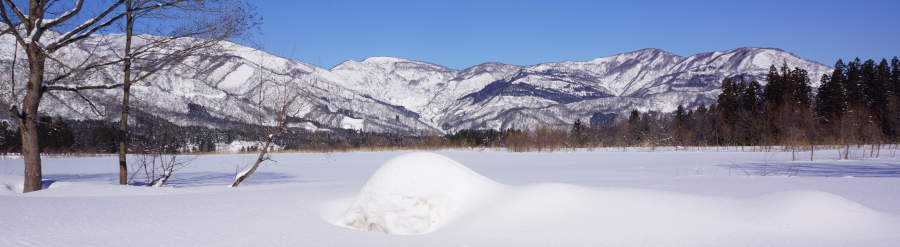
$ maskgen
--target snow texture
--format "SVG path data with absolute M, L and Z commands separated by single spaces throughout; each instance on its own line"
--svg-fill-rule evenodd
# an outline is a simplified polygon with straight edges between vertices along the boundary
M 228 153 L 251 152 L 257 152 L 253 149 L 260 149 L 264 146 L 264 142 L 258 141 L 233 141 L 230 143 L 216 143 L 216 153 Z M 268 148 L 272 151 L 279 151 L 284 150 L 284 147 L 277 145 L 273 143 L 270 143 Z
M 364 128 L 364 119 L 356 119 L 348 117 L 344 117 L 341 123 L 342 128 L 347 129 L 359 130 L 363 130 Z
M 233 166 L 256 160 L 257 154 L 201 155 L 189 166 L 174 173 L 162 188 L 117 185 L 118 157 L 43 158 L 44 190 L 21 195 L 23 161 L 19 159 L 0 159 L 0 246 L 519 246 L 897 246 L 900 236 L 900 157 L 867 158 L 867 149 L 851 150 L 851 160 L 837 160 L 837 150 L 816 150 L 815 155 L 801 152 L 800 157 L 814 157 L 813 161 L 792 161 L 792 152 L 743 152 L 730 148 L 689 150 L 605 149 L 550 153 L 510 153 L 500 150 L 439 151 L 435 154 L 408 152 L 373 152 L 321 154 L 305 153 L 272 154 L 277 163 L 263 165 L 237 189 L 223 186 L 234 182 Z M 384 224 L 373 228 L 390 234 L 370 233 L 346 225 L 362 218 L 347 211 L 366 216 L 360 222 Z
M 435 153 L 413 153 L 402 155 L 392 159 L 379 168 L 362 189 L 344 217 L 344 223 L 348 226 L 358 229 L 375 232 L 406 235 L 426 233 L 434 229 L 471 197 L 480 191 L 496 187 L 498 184 L 474 172 L 450 158 Z

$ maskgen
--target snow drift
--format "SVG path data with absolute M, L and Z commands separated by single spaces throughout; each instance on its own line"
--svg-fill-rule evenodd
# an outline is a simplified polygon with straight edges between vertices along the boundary
M 746 243 L 769 245 L 786 238 L 805 243 L 826 244 L 833 240 L 867 238 L 877 242 L 892 231 L 900 228 L 900 217 L 878 212 L 834 194 L 811 190 L 782 191 L 746 197 L 705 196 L 645 189 L 585 187 L 561 183 L 542 183 L 520 186 L 510 186 L 495 182 L 442 155 L 430 153 L 411 153 L 395 157 L 379 168 L 364 186 L 337 224 L 366 231 L 403 235 L 420 234 L 452 234 L 498 232 L 526 241 L 542 242 L 547 235 L 560 236 L 585 231 L 593 234 L 576 237 L 571 244 L 599 241 L 625 244 L 640 238 L 651 245 L 667 245 L 671 241 L 693 243 L 700 240 L 723 245 L 737 239 Z
M 769 161 L 790 162 L 792 152 L 671 151 L 641 152 L 604 149 L 595 152 L 579 151 L 568 153 L 511 153 L 504 151 L 437 151 L 467 167 L 434 154 L 412 154 L 396 157 L 407 152 L 360 152 L 334 153 L 330 161 L 315 153 L 276 153 L 272 159 L 281 161 L 255 173 L 247 187 L 227 188 L 234 176 L 222 167 L 257 157 L 251 154 L 201 155 L 192 165 L 174 174 L 165 187 L 120 186 L 110 168 L 118 167 L 118 157 L 48 158 L 42 160 L 46 189 L 21 195 L 23 160 L 11 159 L 0 161 L 0 246 L 471 246 L 896 246 L 900 241 L 900 178 L 900 157 L 846 161 L 833 158 L 835 151 L 815 151 L 827 159 L 789 163 L 825 169 L 842 169 L 862 165 L 858 171 L 840 170 L 840 174 L 863 175 L 867 173 L 894 174 L 887 177 L 806 176 L 796 177 L 774 176 L 733 176 L 725 170 L 734 161 L 746 168 Z M 420 235 L 376 234 L 347 227 L 359 218 L 362 228 L 376 226 L 380 214 L 382 232 L 411 234 L 418 223 Z M 717 173 L 710 171 L 677 174 L 673 167 L 693 169 L 699 164 L 725 164 Z M 365 193 L 360 193 L 366 182 L 375 175 Z M 355 212 L 345 219 L 352 204 Z
M 499 186 L 500 184 L 486 178 L 455 161 L 442 155 L 431 153 L 413 153 L 398 156 L 390 160 L 377 170 L 364 186 L 348 210 L 342 222 L 348 226 L 365 231 L 405 235 L 426 233 L 432 230 L 470 198 L 474 197 L 476 193 Z

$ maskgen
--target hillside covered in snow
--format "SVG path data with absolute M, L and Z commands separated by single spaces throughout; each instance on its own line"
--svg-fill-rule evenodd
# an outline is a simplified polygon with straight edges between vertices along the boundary
M 227 43 L 229 52 L 212 56 L 189 58 L 183 65 L 169 68 L 133 88 L 133 108 L 169 119 L 177 124 L 221 127 L 233 123 L 249 123 L 255 121 L 256 109 L 253 98 L 259 95 L 259 75 L 264 74 L 311 83 L 321 90 L 304 111 L 304 119 L 292 125 L 298 128 L 338 128 L 407 134 L 446 133 L 462 129 L 528 129 L 537 124 L 568 125 L 578 119 L 585 121 L 598 113 L 623 115 L 630 110 L 671 112 L 680 104 L 690 108 L 715 102 L 723 78 L 743 76 L 749 81 L 758 80 L 764 85 L 769 66 L 782 64 L 807 70 L 815 88 L 821 75 L 831 71 L 831 67 L 802 59 L 782 50 L 769 48 L 747 48 L 698 54 L 684 57 L 656 49 L 647 49 L 581 62 L 547 63 L 529 66 L 519 66 L 490 62 L 459 70 L 429 63 L 389 57 L 374 57 L 359 61 L 347 61 L 327 70 L 302 62 L 283 58 L 241 45 Z M 114 118 L 122 94 L 119 89 L 84 93 L 98 107 L 100 115 L 81 97 L 71 92 L 57 91 L 46 94 L 39 112 L 53 116 L 74 119 Z M 74 64 L 87 59 L 113 60 L 121 52 L 122 34 L 94 35 L 60 53 Z M 85 85 L 121 80 L 121 67 L 111 66 L 82 80 Z M 22 91 L 25 72 L 16 74 L 15 87 L 6 87 L 1 102 L 5 107 L 13 104 L 16 90 Z M 0 45 L 0 62 L 8 68 L 12 68 L 14 45 Z M 14 69 L 3 69 L 0 75 L 8 85 Z M 11 44 L 12 37 L 0 37 L 1 44 Z M 23 50 L 19 49 L 17 56 L 22 67 Z M 273 111 L 275 106 L 267 105 L 267 111 Z M 0 117 L 9 119 L 4 110 Z

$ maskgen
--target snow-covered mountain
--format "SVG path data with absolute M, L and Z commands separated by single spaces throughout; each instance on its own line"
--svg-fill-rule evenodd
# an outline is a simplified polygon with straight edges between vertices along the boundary
M 294 126 L 360 129 L 367 131 L 413 134 L 444 133 L 467 128 L 530 128 L 536 124 L 569 125 L 577 119 L 586 120 L 599 113 L 623 115 L 632 109 L 671 112 L 680 104 L 690 107 L 713 103 L 720 90 L 720 82 L 726 77 L 740 76 L 763 83 L 769 66 L 782 64 L 807 70 L 815 88 L 821 75 L 832 71 L 828 66 L 802 59 L 781 50 L 768 48 L 741 48 L 729 51 L 704 53 L 683 57 L 656 49 L 646 49 L 583 62 L 546 63 L 530 66 L 517 66 L 491 62 L 460 70 L 455 70 L 429 63 L 389 57 L 374 57 L 359 61 L 347 61 L 327 70 L 302 62 L 283 58 L 228 42 L 229 52 L 215 56 L 187 59 L 186 64 L 163 71 L 134 88 L 134 108 L 164 117 L 180 124 L 217 126 L 238 122 L 253 122 L 257 112 L 253 103 L 259 93 L 261 75 L 296 81 L 314 81 L 319 93 L 304 110 L 304 122 Z M 47 94 L 42 102 L 41 113 L 68 118 L 114 118 L 122 92 L 116 90 L 85 93 L 106 116 L 99 116 L 87 102 L 71 92 L 57 91 Z M 113 60 L 121 50 L 122 35 L 112 34 L 104 36 L 97 35 L 57 53 L 76 64 L 93 52 L 91 59 Z M 93 84 L 121 80 L 121 68 L 110 67 L 101 72 L 76 83 Z M 11 36 L 0 37 L 0 61 L 10 69 L 13 49 Z M 8 107 L 13 100 L 7 86 L 0 101 Z M 16 90 L 22 90 L 25 70 L 16 74 Z M 8 85 L 11 70 L 3 69 L 0 75 Z M 25 57 L 20 48 L 18 58 Z

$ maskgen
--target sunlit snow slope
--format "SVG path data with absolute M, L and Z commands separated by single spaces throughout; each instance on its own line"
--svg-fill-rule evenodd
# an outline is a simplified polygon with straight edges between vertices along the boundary
M 259 94 L 260 72 L 282 80 L 290 78 L 314 84 L 320 91 L 305 110 L 304 120 L 320 128 L 347 128 L 368 131 L 414 134 L 450 132 L 467 128 L 486 129 L 515 128 L 528 129 L 536 124 L 569 125 L 577 119 L 587 120 L 598 113 L 621 115 L 633 109 L 672 112 L 679 104 L 689 107 L 714 103 L 723 78 L 743 76 L 748 80 L 764 81 L 769 66 L 782 64 L 807 70 L 815 87 L 821 75 L 830 71 L 828 66 L 801 59 L 785 51 L 769 48 L 748 48 L 699 54 L 683 57 L 656 49 L 647 49 L 581 62 L 546 63 L 530 66 L 517 66 L 491 62 L 460 70 L 456 70 L 429 63 L 389 57 L 373 57 L 358 61 L 347 61 L 327 70 L 303 62 L 287 59 L 232 43 L 226 43 L 227 52 L 218 55 L 186 59 L 185 65 L 167 68 L 134 88 L 134 108 L 170 119 L 180 124 L 219 126 L 231 122 L 251 122 L 255 113 L 254 100 Z M 112 61 L 121 55 L 122 34 L 94 36 L 58 52 L 60 59 L 74 65 L 89 59 Z M 44 96 L 41 113 L 69 118 L 100 118 L 83 99 L 71 92 L 57 91 Z M 84 93 L 98 106 L 100 113 L 114 118 L 122 92 L 112 91 Z M 87 75 L 63 84 L 97 85 L 121 80 L 121 67 L 112 66 L 96 74 Z M 0 40 L 0 62 L 11 69 L 13 53 L 12 38 L 4 35 Z M 27 70 L 19 67 L 16 74 L 16 92 L 21 96 Z M 0 101 L 5 108 L 18 99 L 4 96 Z M 17 66 L 25 65 L 23 51 L 19 49 Z M 0 70 L 0 78 L 11 78 L 11 70 Z M 275 105 L 267 105 L 267 111 L 272 112 Z M 191 114 L 192 108 L 205 114 Z M 6 111 L 0 111 L 0 117 L 5 117 Z M 61 70 L 50 68 L 48 73 Z
M 515 236 L 540 242 L 543 236 L 573 236 L 569 243 L 607 243 L 613 245 L 641 242 L 645 245 L 679 245 L 690 242 L 694 245 L 731 245 L 736 242 L 751 245 L 781 245 L 784 235 L 802 245 L 815 244 L 831 245 L 831 241 L 870 237 L 872 241 L 888 236 L 900 225 L 900 217 L 875 211 L 837 195 L 819 191 L 807 190 L 782 191 L 741 198 L 696 195 L 641 189 L 585 187 L 559 183 L 545 183 L 516 186 L 503 185 L 482 176 L 450 158 L 435 153 L 410 153 L 393 158 L 375 172 L 352 202 L 343 217 L 334 224 L 366 231 L 403 235 L 436 233 L 441 234 L 463 231 L 476 232 L 501 231 Z

